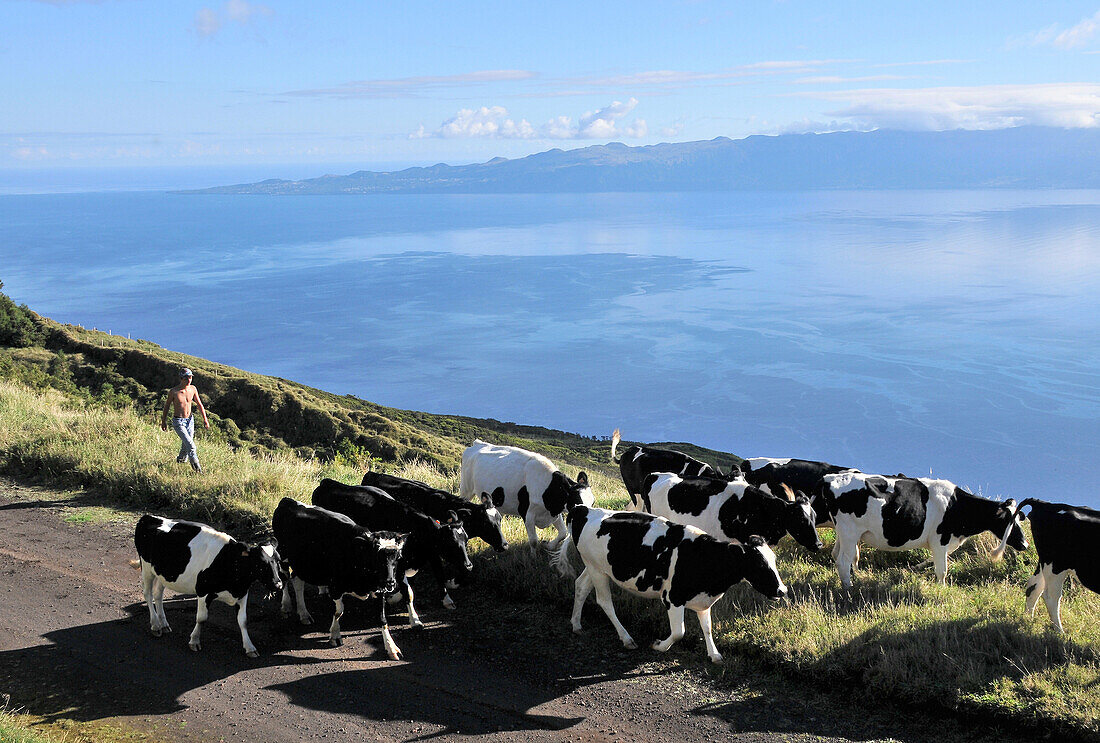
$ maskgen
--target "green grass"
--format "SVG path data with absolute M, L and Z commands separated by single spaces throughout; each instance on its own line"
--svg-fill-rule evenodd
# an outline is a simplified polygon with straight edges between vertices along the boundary
M 792 593 L 787 601 L 774 606 L 743 585 L 733 588 L 714 610 L 716 640 L 728 663 L 713 672 L 717 683 L 739 685 L 762 672 L 831 689 L 843 688 L 860 703 L 884 700 L 1002 718 L 1048 730 L 1100 736 L 1100 597 L 1073 584 L 1063 603 L 1064 636 L 1053 634 L 1043 606 L 1033 618 L 1025 615 L 1023 589 L 1034 562 L 1034 552 L 991 563 L 992 538 L 975 540 L 953 556 L 947 586 L 935 583 L 931 571 L 914 570 L 928 553 L 885 553 L 865 548 L 852 591 L 843 591 L 829 555 L 831 535 L 826 534 L 826 548 L 816 556 L 785 542 L 779 549 L 779 568 Z M 451 458 L 431 454 L 461 451 L 461 437 L 480 437 L 544 451 L 572 476 L 581 468 L 590 473 L 599 506 L 619 508 L 627 502 L 624 490 L 606 462 L 606 445 L 570 435 L 503 424 L 499 433 L 472 420 L 389 410 L 357 400 L 342 408 L 344 398 L 317 393 L 310 405 L 331 405 L 335 419 L 370 410 L 383 425 L 406 426 L 426 443 L 408 447 L 399 460 L 385 461 L 353 440 L 331 456 L 301 456 L 301 448 L 238 445 L 248 427 L 223 424 L 212 435 L 200 431 L 199 450 L 207 472 L 200 477 L 174 461 L 179 439 L 156 426 L 150 409 L 132 409 L 101 389 L 57 383 L 74 357 L 38 348 L 0 349 L 0 470 L 52 486 L 85 488 L 132 507 L 211 522 L 243 536 L 265 527 L 276 502 L 285 495 L 306 500 L 322 476 L 357 484 L 366 464 L 456 492 L 459 479 Z M 474 594 L 490 602 L 492 593 L 547 608 L 569 622 L 573 585 L 550 568 L 545 551 L 521 548 L 527 537 L 519 519 L 505 519 L 507 539 L 519 547 L 499 556 L 474 542 L 479 582 Z M 616 603 L 621 620 L 640 642 L 665 637 L 669 627 L 660 604 L 618 593 Z M 306 395 L 300 385 L 256 378 L 240 389 L 255 395 L 254 405 L 272 402 L 257 391 L 281 388 L 290 395 Z M 689 616 L 688 634 L 679 650 L 686 663 L 705 663 L 695 619 Z M 585 612 L 585 631 L 618 642 L 604 615 L 591 601 Z M 90 522 L 99 517 L 95 510 L 71 513 L 73 522 Z M 119 343 L 126 353 L 135 352 L 133 342 Z
M 24 716 L 0 708 L 0 743 L 67 743 L 66 737 L 49 735 L 32 727 L 29 719 Z

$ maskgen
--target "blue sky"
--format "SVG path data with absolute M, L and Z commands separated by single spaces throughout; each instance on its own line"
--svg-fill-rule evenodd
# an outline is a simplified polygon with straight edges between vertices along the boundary
M 666 0 L 662 2 L 402 2 L 300 2 L 105 0 L 0 0 L 0 169 L 41 169 L 84 166 L 212 166 L 281 163 L 385 168 L 438 162 L 463 163 L 615 141 L 637 144 L 781 133 L 884 127 L 910 129 L 986 128 L 1027 125 L 1100 126 L 1100 2 L 929 2 L 925 3 Z

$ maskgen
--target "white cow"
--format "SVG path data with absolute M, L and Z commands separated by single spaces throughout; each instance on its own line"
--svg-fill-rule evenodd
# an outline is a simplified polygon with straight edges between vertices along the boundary
M 460 496 L 468 500 L 487 494 L 491 497 L 493 504 L 501 513 L 520 517 L 524 521 L 532 548 L 538 543 L 536 529 L 554 525 L 559 535 L 548 545 L 551 550 L 557 548 L 566 534 L 563 512 L 576 505 L 593 505 L 594 497 L 585 472 L 579 473 L 576 481 L 567 477 L 545 456 L 516 447 L 494 445 L 476 439 L 463 453 L 461 469 Z

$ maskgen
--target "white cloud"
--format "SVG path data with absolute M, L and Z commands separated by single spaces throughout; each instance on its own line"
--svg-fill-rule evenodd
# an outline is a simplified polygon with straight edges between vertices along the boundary
M 211 37 L 218 33 L 227 23 L 234 23 L 244 26 L 251 24 L 254 19 L 273 16 L 274 12 L 270 7 L 259 3 L 251 3 L 246 0 L 228 0 L 219 11 L 206 7 L 201 8 L 196 12 L 193 22 L 193 30 L 203 37 Z
M 1027 125 L 1084 128 L 1100 127 L 1100 84 L 1057 83 L 1051 84 L 927 88 L 921 89 L 870 89 L 808 93 L 800 95 L 844 103 L 842 107 L 826 114 L 851 120 L 859 128 L 890 128 L 923 130 L 970 129 L 991 129 Z
M 1060 25 L 1056 23 L 1018 38 L 1009 39 L 1009 47 L 1024 45 L 1031 46 L 1041 46 L 1050 45 L 1067 50 L 1076 49 L 1086 46 L 1100 33 L 1100 11 L 1097 11 L 1094 15 L 1084 18 L 1075 25 L 1063 30 Z
M 1100 30 L 1100 10 L 1093 16 L 1083 19 L 1076 25 L 1060 33 L 1054 38 L 1052 43 L 1060 48 L 1071 49 L 1087 45 Z
M 636 119 L 628 125 L 621 120 L 638 105 L 637 99 L 632 98 L 625 102 L 616 101 L 601 109 L 585 113 L 575 123 L 571 116 L 561 115 L 553 118 L 537 129 L 525 119 L 514 120 L 504 107 L 498 106 L 462 110 L 431 133 L 422 125 L 409 136 L 414 139 L 423 138 L 565 139 L 610 139 L 619 137 L 642 138 L 648 135 L 648 126 L 644 119 Z

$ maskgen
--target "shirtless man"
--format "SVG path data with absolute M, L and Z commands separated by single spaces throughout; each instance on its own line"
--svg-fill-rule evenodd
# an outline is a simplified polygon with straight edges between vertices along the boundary
M 167 420 L 169 408 L 173 409 L 172 427 L 183 442 L 176 461 L 181 463 L 188 459 L 195 472 L 202 472 L 194 442 L 194 423 L 193 404 L 201 413 L 205 427 L 209 430 L 209 423 L 205 409 L 199 397 L 196 387 L 191 384 L 193 375 L 189 368 L 181 368 L 179 385 L 170 389 L 163 408 L 161 424 L 162 430 L 167 430 Z

